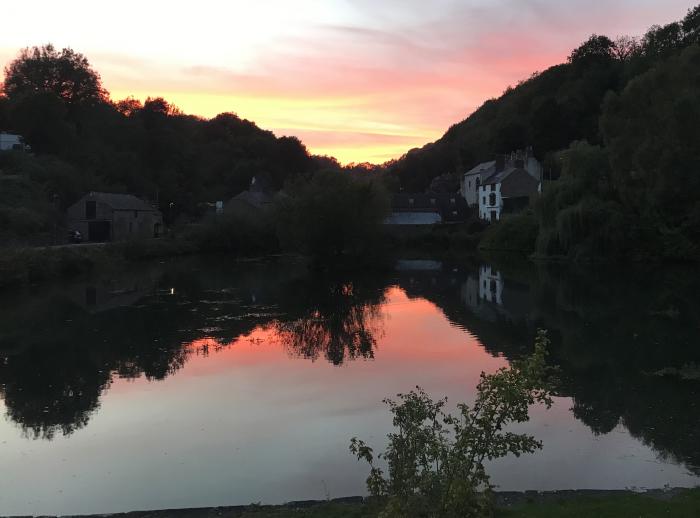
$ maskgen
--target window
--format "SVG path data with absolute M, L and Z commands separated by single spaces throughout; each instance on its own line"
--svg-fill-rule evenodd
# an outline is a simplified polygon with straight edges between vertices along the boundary
M 91 306 L 92 306 L 96 305 L 97 293 L 96 287 L 94 286 L 89 286 L 85 288 L 85 293 L 86 305 Z
M 455 203 L 455 198 L 451 198 L 450 201 L 450 203 L 454 205 Z
M 409 205 L 413 205 L 414 204 L 414 200 L 413 198 L 409 198 Z
M 435 198 L 431 198 L 430 201 L 430 202 L 433 206 L 434 204 L 435 206 L 436 200 Z
M 492 192 L 489 196 L 489 203 L 491 206 L 495 206 L 496 204 L 496 194 Z
M 85 206 L 85 219 L 89 220 L 97 218 L 96 217 L 96 201 L 86 201 Z
M 480 185 L 481 181 L 480 183 L 480 177 L 477 177 L 476 180 L 475 184 L 477 188 L 478 189 Z
M 483 204 L 486 205 L 486 196 L 483 196 L 482 201 Z
M 134 219 L 137 219 L 138 217 L 138 211 L 136 210 L 133 211 Z

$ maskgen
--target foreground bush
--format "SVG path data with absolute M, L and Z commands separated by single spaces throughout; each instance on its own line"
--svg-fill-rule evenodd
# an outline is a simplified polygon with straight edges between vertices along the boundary
M 459 413 L 455 417 L 443 410 L 447 399 L 433 401 L 420 387 L 406 394 L 398 394 L 399 401 L 387 400 L 397 432 L 388 435 L 389 444 L 385 452 L 376 456 L 388 463 L 388 477 L 374 462 L 374 451 L 362 441 L 353 437 L 349 450 L 359 459 L 367 461 L 372 466 L 367 482 L 369 494 L 387 501 L 381 517 L 479 517 L 492 516 L 494 512 L 492 487 L 483 462 L 511 454 L 518 456 L 541 448 L 542 444 L 532 436 L 503 431 L 509 424 L 529 421 L 528 406 L 538 403 L 551 407 L 552 399 L 548 386 L 545 360 L 549 342 L 544 331 L 540 331 L 536 340 L 534 354 L 525 360 L 512 362 L 511 366 L 490 374 L 482 373 L 473 406 L 462 403 L 457 406 Z

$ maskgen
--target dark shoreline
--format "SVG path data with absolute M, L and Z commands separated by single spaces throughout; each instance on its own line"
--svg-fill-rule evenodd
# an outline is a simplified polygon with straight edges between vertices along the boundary
M 366 500 L 362 495 L 324 500 L 310 500 L 294 501 L 277 505 L 267 505 L 255 504 L 231 506 L 154 510 L 82 515 L 18 515 L 0 516 L 0 518 L 210 518 L 214 517 L 235 518 L 246 514 L 269 511 L 300 511 L 330 504 L 353 507 L 365 504 Z M 624 490 L 593 490 L 587 489 L 577 490 L 535 491 L 494 491 L 497 508 L 506 509 L 527 504 L 549 504 L 582 498 L 589 499 L 604 499 L 609 497 L 630 496 L 634 495 L 643 496 L 657 500 L 670 500 L 688 491 L 690 488 L 675 488 L 649 489 L 640 491 Z

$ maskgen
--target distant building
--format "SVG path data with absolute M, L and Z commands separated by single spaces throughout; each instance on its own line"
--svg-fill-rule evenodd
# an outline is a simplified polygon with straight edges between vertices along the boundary
M 470 213 L 465 201 L 458 193 L 400 193 L 393 196 L 392 200 L 391 213 L 386 219 L 384 223 L 388 225 L 430 225 L 444 223 L 454 223 L 466 221 Z
M 8 151 L 15 150 L 22 151 L 26 151 L 30 148 L 26 145 L 25 146 L 23 139 L 20 135 L 2 132 L 0 132 L 0 151 Z
M 122 241 L 134 238 L 150 238 L 159 237 L 163 230 L 163 218 L 161 212 L 147 202 L 133 195 L 97 192 L 91 192 L 84 196 L 77 202 L 67 209 L 67 222 L 69 230 L 75 230 L 80 231 L 86 241 L 95 242 Z
M 519 212 L 528 206 L 531 197 L 540 191 L 540 181 L 535 179 L 517 163 L 498 171 L 483 182 L 479 189 L 479 218 L 493 223 L 501 219 L 502 214 Z
M 267 180 L 264 176 L 257 176 L 252 178 L 250 188 L 240 193 L 229 200 L 224 206 L 223 211 L 229 213 L 238 210 L 243 210 L 247 212 L 254 211 L 266 211 L 272 208 L 275 201 L 281 194 L 273 192 Z
M 460 185 L 460 192 L 470 207 L 479 206 L 481 201 L 480 190 L 485 181 L 493 176 L 497 173 L 509 168 L 515 167 L 516 163 L 539 183 L 542 177 L 542 167 L 538 160 L 533 156 L 532 149 L 529 148 L 523 151 L 518 151 L 514 152 L 509 155 L 500 155 L 497 159 L 479 164 L 465 173 L 462 177 Z

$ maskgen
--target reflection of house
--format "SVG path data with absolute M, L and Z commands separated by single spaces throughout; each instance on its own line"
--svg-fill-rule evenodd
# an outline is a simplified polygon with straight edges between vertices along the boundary
M 401 193 L 393 195 L 392 202 L 392 211 L 385 221 L 386 225 L 429 225 L 443 223 L 451 223 L 462 222 L 468 219 L 469 210 L 464 199 L 456 193 Z
M 488 266 L 482 266 L 479 271 L 479 294 L 480 300 L 502 305 L 503 280 L 500 272 Z
M 23 139 L 20 135 L 2 132 L 0 132 L 0 151 L 8 151 L 12 150 L 23 151 L 28 150 L 28 146 L 25 145 Z
M 478 269 L 478 278 L 476 273 L 470 274 L 466 281 L 462 284 L 461 295 L 462 300 L 472 313 L 484 321 L 495 322 L 501 320 L 512 322 L 530 319 L 533 301 L 529 286 L 510 278 L 505 278 L 501 272 L 489 266 L 483 265 Z
M 154 282 L 147 278 L 101 281 L 95 283 L 75 284 L 68 292 L 69 297 L 79 306 L 89 313 L 97 313 L 114 309 L 120 307 L 132 306 L 153 291 Z
M 503 213 L 511 213 L 520 211 L 528 205 L 530 197 L 539 192 L 542 167 L 532 154 L 531 148 L 524 151 L 517 151 L 508 156 L 499 156 L 496 160 L 480 164 L 463 175 L 460 191 L 469 206 L 479 205 L 479 217 L 488 221 L 498 221 Z
M 80 231 L 86 240 L 94 242 L 119 241 L 135 238 L 149 238 L 158 237 L 162 232 L 163 221 L 162 214 L 150 204 L 132 195 L 96 192 L 91 192 L 67 209 L 67 221 L 70 230 Z

